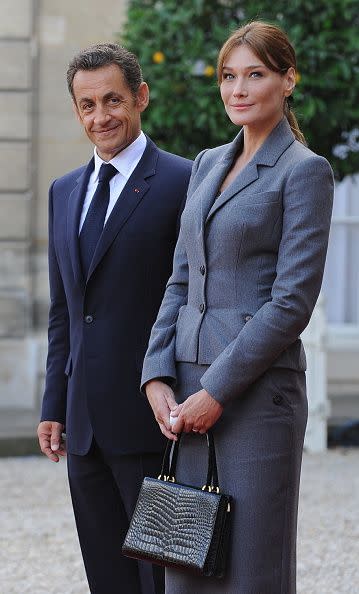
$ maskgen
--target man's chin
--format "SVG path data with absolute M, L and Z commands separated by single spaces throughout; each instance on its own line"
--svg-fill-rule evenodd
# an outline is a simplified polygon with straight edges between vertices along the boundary
M 96 145 L 96 151 L 99 157 L 105 161 L 109 161 L 126 148 L 132 143 L 132 140 L 127 141 L 129 142 L 125 142 L 120 145 L 112 146 L 111 147 L 107 146 L 102 146 Z

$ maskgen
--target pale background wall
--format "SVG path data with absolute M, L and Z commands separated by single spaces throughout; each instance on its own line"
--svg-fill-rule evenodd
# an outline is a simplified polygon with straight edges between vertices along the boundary
M 33 436 L 37 425 L 44 375 L 46 352 L 46 328 L 48 309 L 47 246 L 47 194 L 49 185 L 54 178 L 87 161 L 91 153 L 91 146 L 72 113 L 71 102 L 66 86 L 65 74 L 68 62 L 75 52 L 91 43 L 114 40 L 126 17 L 127 0 L 88 0 L 84 2 L 65 0 L 57 3 L 44 0 L 1 0 L 0 37 L 0 327 L 0 440 L 5 437 Z M 328 359 L 326 381 L 330 398 L 329 409 L 336 417 L 359 416 L 359 327 L 339 329 L 329 326 L 321 347 Z M 326 421 L 327 409 L 317 402 L 318 415 Z M 330 290 L 325 297 L 330 299 Z
M 44 0 L 1 0 L 0 39 L 0 313 L 0 438 L 33 435 L 38 421 L 38 412 L 42 389 L 46 352 L 46 324 L 48 308 L 47 247 L 47 195 L 49 184 L 56 177 L 88 160 L 91 153 L 91 147 L 73 115 L 65 78 L 68 61 L 76 51 L 93 43 L 114 40 L 125 18 L 127 5 L 126 0 L 89 0 L 82 2 L 67 0 L 57 3 Z

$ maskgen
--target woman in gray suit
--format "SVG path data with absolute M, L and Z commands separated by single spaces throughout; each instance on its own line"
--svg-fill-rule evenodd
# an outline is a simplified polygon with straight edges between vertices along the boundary
M 174 259 L 174 266 L 151 337 L 143 368 L 142 383 L 162 432 L 169 438 L 176 439 L 175 433 L 188 432 L 180 448 L 177 481 L 200 485 L 206 469 L 206 446 L 198 435 L 213 427 L 218 459 L 220 487 L 234 498 L 232 538 L 228 572 L 223 580 L 204 578 L 172 569 L 166 571 L 166 593 L 171 594 L 294 594 L 296 590 L 296 532 L 298 497 L 302 451 L 307 415 L 305 376 L 306 362 L 300 335 L 308 323 L 320 289 L 326 253 L 332 206 L 333 184 L 332 171 L 327 161 L 307 148 L 289 103 L 296 82 L 296 63 L 294 51 L 286 35 L 277 27 L 261 22 L 252 22 L 235 32 L 222 47 L 218 61 L 218 76 L 221 95 L 228 117 L 242 129 L 230 144 L 201 152 L 195 161 Z M 176 419 L 171 431 L 170 412 Z

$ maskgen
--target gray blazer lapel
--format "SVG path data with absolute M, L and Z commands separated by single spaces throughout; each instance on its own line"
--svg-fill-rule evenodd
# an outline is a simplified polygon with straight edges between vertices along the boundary
M 68 200 L 67 225 L 67 237 L 74 276 L 76 281 L 83 290 L 84 288 L 84 279 L 81 266 L 79 247 L 79 224 L 84 198 L 87 188 L 89 179 L 94 167 L 94 159 L 92 158 L 83 172 L 77 180 L 77 184 L 70 194 Z
M 258 178 L 258 172 L 256 163 L 250 161 L 246 166 L 235 179 L 221 194 L 213 205 L 209 212 L 206 221 L 206 224 L 211 217 L 212 217 L 214 213 L 233 197 L 250 184 Z
M 294 142 L 295 138 L 290 128 L 287 118 L 284 117 L 272 131 L 263 144 L 255 154 L 253 158 L 244 168 L 234 180 L 224 191 L 218 198 L 210 209 L 206 220 L 206 224 L 216 211 L 232 198 L 240 193 L 246 187 L 258 179 L 259 175 L 258 165 L 263 165 L 272 167 L 287 148 Z M 232 156 L 231 165 L 236 154 L 240 146 L 240 136 L 239 134 L 233 142 L 237 150 L 230 150 Z
M 195 199 L 200 201 L 201 209 L 201 222 L 203 223 L 206 219 L 209 212 L 217 196 L 221 183 L 225 176 L 231 164 L 229 160 L 222 159 L 213 166 L 208 174 L 196 191 L 196 197 Z
M 236 154 L 242 145 L 243 134 L 241 131 L 233 141 L 233 142 L 226 146 L 225 152 L 221 157 L 211 168 L 209 172 L 193 194 L 193 198 L 195 201 L 200 203 L 200 211 L 201 215 L 199 232 L 201 232 L 207 217 L 216 199 L 222 182 L 231 166 Z

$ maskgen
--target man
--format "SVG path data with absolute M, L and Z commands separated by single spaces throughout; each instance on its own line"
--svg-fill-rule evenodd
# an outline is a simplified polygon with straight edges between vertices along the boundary
M 143 476 L 158 474 L 164 441 L 146 400 L 139 392 L 141 366 L 151 327 L 155 319 L 172 265 L 172 259 L 180 218 L 190 174 L 191 162 L 160 150 L 141 130 L 141 115 L 149 103 L 149 92 L 136 57 L 117 44 L 100 44 L 80 52 L 70 63 L 66 77 L 75 112 L 89 139 L 95 145 L 94 156 L 88 164 L 67 174 L 53 183 L 49 193 L 49 269 L 50 287 L 49 342 L 45 391 L 38 433 L 41 450 L 55 463 L 66 452 L 62 435 L 65 431 L 69 482 L 79 538 L 91 594 L 151 594 L 163 592 L 163 570 L 144 562 L 138 563 L 123 556 L 121 549 Z M 165 432 L 170 430 L 169 419 L 159 419 Z

